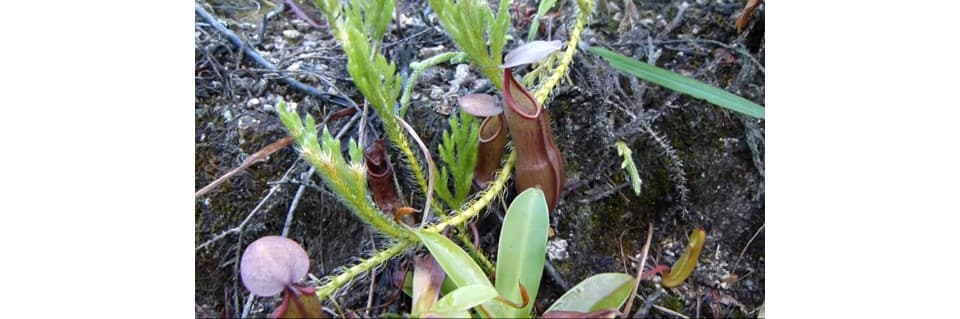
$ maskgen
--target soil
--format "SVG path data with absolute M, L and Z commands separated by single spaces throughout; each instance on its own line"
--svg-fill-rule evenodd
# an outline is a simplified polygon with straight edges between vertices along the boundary
M 664 308 L 691 317 L 756 317 L 764 301 L 764 121 L 753 119 L 617 72 L 599 58 L 581 50 L 548 104 L 556 141 L 564 157 L 567 185 L 556 213 L 551 216 L 551 246 L 560 247 L 552 256 L 536 302 L 545 308 L 576 282 L 601 272 L 625 272 L 635 276 L 648 223 L 655 227 L 647 269 L 659 264 L 672 265 L 682 252 L 690 233 L 698 226 L 706 227 L 708 237 L 696 271 L 680 288 L 661 288 L 658 278 L 642 281 L 635 306 L 646 318 L 675 317 Z M 263 1 L 199 1 L 200 5 L 277 67 L 274 71 L 257 64 L 200 16 L 196 15 L 195 185 L 198 190 L 239 165 L 250 155 L 287 135 L 274 108 L 278 99 L 297 103 L 299 113 L 322 119 L 344 107 L 286 84 L 280 79 L 290 77 L 327 93 L 362 102 L 345 69 L 346 59 L 318 11 L 308 2 L 300 6 L 321 25 L 317 28 L 291 12 L 274 15 L 264 24 L 263 16 L 273 8 Z M 280 234 L 292 208 L 288 237 L 304 245 L 311 259 L 310 274 L 322 279 L 370 254 L 384 243 L 326 191 L 292 147 L 285 147 L 196 200 L 195 299 L 198 317 L 240 317 L 249 293 L 240 282 L 237 267 L 242 248 L 260 236 Z M 744 3 L 727 1 L 638 1 L 624 11 L 624 1 L 600 1 L 583 38 L 583 44 L 604 47 L 725 89 L 762 105 L 764 101 L 764 64 L 763 6 L 742 34 L 736 34 L 735 22 Z M 442 64 L 424 73 L 416 85 L 408 121 L 435 153 L 449 114 L 456 111 L 456 96 L 478 92 L 494 93 L 489 83 L 474 70 L 456 81 L 457 65 Z M 399 1 L 382 48 L 405 77 L 409 63 L 455 49 L 424 1 Z M 362 276 L 324 305 L 369 317 L 410 308 L 405 296 L 387 307 L 367 309 L 373 277 L 373 305 L 385 304 L 396 291 L 392 275 L 407 261 L 402 256 L 379 268 L 375 276 Z M 502 203 L 495 203 L 480 221 L 481 244 L 489 258 L 494 258 L 502 208 L 515 194 L 510 181 Z M 565 39 L 574 13 L 571 1 L 559 1 L 554 15 L 543 21 L 538 39 Z M 623 139 L 632 150 L 643 184 L 640 196 L 634 194 L 613 143 Z M 526 37 L 530 11 L 536 12 L 537 1 L 517 0 L 511 11 L 513 37 Z M 248 311 L 251 316 L 265 316 L 280 298 L 257 298 Z M 374 113 L 368 121 L 366 141 L 382 133 Z M 350 116 L 329 122 L 331 132 L 340 131 Z M 241 231 L 217 237 L 248 218 Z M 344 138 L 358 138 L 355 125 L 344 133 Z M 405 194 L 410 197 L 410 183 L 401 182 Z M 510 40 L 507 50 L 518 45 Z M 407 202 L 423 203 L 419 197 Z

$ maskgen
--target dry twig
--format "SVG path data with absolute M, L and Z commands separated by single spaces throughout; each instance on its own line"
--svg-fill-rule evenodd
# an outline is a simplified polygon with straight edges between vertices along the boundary
M 249 156 L 237 167 L 231 170 L 215 180 L 195 193 L 195 198 L 198 198 L 202 196 L 221 185 L 232 177 L 242 172 L 251 165 L 264 160 L 277 151 L 288 145 L 292 142 L 292 137 L 287 136 L 270 144 L 253 154 Z
M 648 255 L 649 249 L 652 239 L 653 228 L 652 223 L 648 225 L 648 230 L 647 237 L 646 241 L 642 250 L 642 254 L 641 261 L 638 266 L 635 284 L 628 299 L 628 302 L 623 312 L 624 317 L 628 316 L 637 295 L 637 291 L 642 277 L 641 275 Z

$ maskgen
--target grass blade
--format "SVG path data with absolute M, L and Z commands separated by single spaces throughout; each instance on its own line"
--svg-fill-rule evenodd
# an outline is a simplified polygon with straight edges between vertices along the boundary
M 612 67 L 642 79 L 697 98 L 706 100 L 711 103 L 755 118 L 764 119 L 765 108 L 744 98 L 694 79 L 679 74 L 668 70 L 657 67 L 599 47 L 591 47 L 587 50 L 602 57 L 608 61 Z
M 529 42 L 534 40 L 536 36 L 540 24 L 540 20 L 548 11 L 552 9 L 555 4 L 556 4 L 557 0 L 544 0 L 540 2 L 537 13 L 531 21 L 531 25 L 528 32 L 527 41 Z

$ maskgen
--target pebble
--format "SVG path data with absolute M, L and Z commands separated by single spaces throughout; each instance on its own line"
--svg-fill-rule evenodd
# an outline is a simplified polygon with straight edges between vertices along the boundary
M 404 14 L 400 14 L 399 19 L 401 25 L 404 26 L 422 27 L 425 26 L 425 25 L 421 19 L 417 16 L 410 17 Z
M 298 31 L 293 29 L 292 29 L 281 31 L 285 39 L 295 41 L 300 40 L 302 37 L 302 33 Z
M 466 81 L 469 75 L 469 67 L 466 63 L 457 65 L 454 77 L 450 82 L 450 87 L 448 93 L 451 94 L 455 94 L 460 88 L 463 82 Z
M 262 109 L 263 112 L 270 114 L 274 114 L 276 111 L 274 106 L 268 103 L 264 103 L 261 109 Z
M 443 91 L 440 87 L 436 86 L 432 86 L 429 95 L 430 98 L 435 100 L 440 99 L 444 96 L 444 92 Z
M 260 99 L 256 98 L 251 98 L 253 99 L 248 100 L 246 105 L 247 105 L 248 108 L 254 108 L 261 103 Z
M 440 46 L 421 48 L 419 51 L 419 55 L 421 58 L 425 58 L 433 56 L 437 54 L 442 53 L 446 51 L 446 48 L 442 45 L 438 45 Z
M 556 239 L 548 242 L 547 248 L 547 252 L 548 258 L 552 261 L 561 261 L 569 258 L 569 253 L 567 250 L 568 244 L 565 239 Z
M 239 133 L 240 131 L 238 144 L 243 145 L 247 142 L 245 136 L 251 136 L 252 130 L 256 128 L 260 124 L 260 120 L 254 117 L 250 116 L 244 116 L 239 118 L 237 122 Z
M 294 72 L 299 71 L 301 70 L 303 65 L 303 61 L 296 61 L 287 67 L 286 70 Z

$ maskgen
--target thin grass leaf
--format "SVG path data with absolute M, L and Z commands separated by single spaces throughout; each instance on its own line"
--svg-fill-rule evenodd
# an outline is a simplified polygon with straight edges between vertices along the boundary
M 606 59 L 612 67 L 642 79 L 691 96 L 699 99 L 703 99 L 711 103 L 755 118 L 764 119 L 765 108 L 741 97 L 721 89 L 713 87 L 695 79 L 639 61 L 599 47 L 589 47 L 587 50 Z
M 539 5 L 538 10 L 532 21 L 530 28 L 528 32 L 527 41 L 533 41 L 536 36 L 540 24 L 540 20 L 549 10 L 553 8 L 557 1 L 558 0 L 542 0 Z

